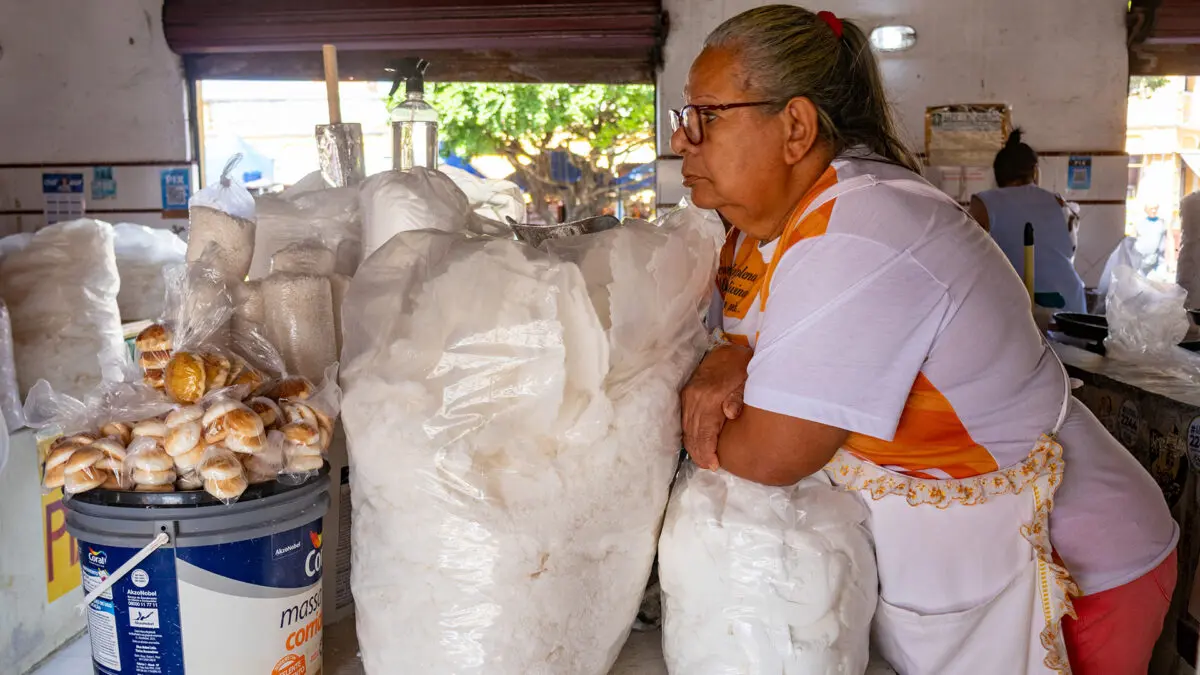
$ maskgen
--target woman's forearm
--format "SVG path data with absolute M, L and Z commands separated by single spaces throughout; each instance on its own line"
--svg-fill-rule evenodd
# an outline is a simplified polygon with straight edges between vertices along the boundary
M 844 430 L 814 422 L 745 406 L 741 416 L 725 423 L 718 440 L 718 456 L 721 468 L 742 478 L 766 485 L 791 485 L 821 469 L 844 443 L 848 433 Z

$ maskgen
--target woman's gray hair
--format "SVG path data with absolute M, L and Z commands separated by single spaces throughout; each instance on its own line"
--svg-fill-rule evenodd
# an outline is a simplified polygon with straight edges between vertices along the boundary
M 749 10 L 722 23 L 706 39 L 705 48 L 722 48 L 735 52 L 745 78 L 744 87 L 758 98 L 776 102 L 775 112 L 781 111 L 788 101 L 797 97 L 807 98 L 816 106 L 820 119 L 820 134 L 832 143 L 836 152 L 863 147 L 893 163 L 921 173 L 921 164 L 900 139 L 876 60 L 865 34 L 853 22 L 842 20 L 842 37 L 837 36 L 832 27 L 815 13 L 797 6 L 776 4 Z

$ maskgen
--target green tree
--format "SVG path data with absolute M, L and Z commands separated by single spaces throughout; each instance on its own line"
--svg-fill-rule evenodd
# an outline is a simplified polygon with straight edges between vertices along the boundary
M 617 170 L 632 151 L 653 146 L 655 134 L 654 87 L 641 85 L 552 85 L 473 83 L 440 83 L 429 87 L 429 99 L 441 116 L 439 134 L 446 150 L 465 157 L 483 154 L 498 154 L 507 158 L 526 185 L 534 207 L 546 222 L 557 222 L 550 202 L 562 201 L 570 220 L 596 215 L 616 197 Z M 551 151 L 563 151 L 581 177 L 573 182 L 555 180 L 551 168 Z
M 1166 86 L 1169 82 L 1169 78 L 1164 76 L 1131 76 L 1129 80 L 1129 95 L 1147 97 L 1153 94 L 1156 90 Z

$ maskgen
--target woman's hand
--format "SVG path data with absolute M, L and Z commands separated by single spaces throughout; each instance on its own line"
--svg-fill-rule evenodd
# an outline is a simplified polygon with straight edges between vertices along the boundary
M 747 348 L 734 345 L 725 345 L 710 352 L 699 365 L 681 394 L 682 405 L 684 445 L 694 463 L 703 468 L 715 471 L 719 466 L 717 455 L 718 439 L 726 420 L 738 418 L 742 410 L 742 396 L 747 376 L 747 368 L 754 352 Z

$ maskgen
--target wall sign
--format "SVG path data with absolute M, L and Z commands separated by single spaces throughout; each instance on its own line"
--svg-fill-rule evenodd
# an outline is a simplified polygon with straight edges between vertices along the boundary
M 59 222 L 77 219 L 83 217 L 85 209 L 84 192 L 84 175 L 80 173 L 42 173 L 42 188 L 44 203 L 44 213 L 47 225 Z
M 1068 189 L 1085 191 L 1091 189 L 1092 163 L 1092 156 L 1070 156 L 1068 166 Z
M 163 169 L 160 174 L 162 205 L 162 211 L 183 211 L 187 210 L 190 197 L 190 169 L 185 168 Z

